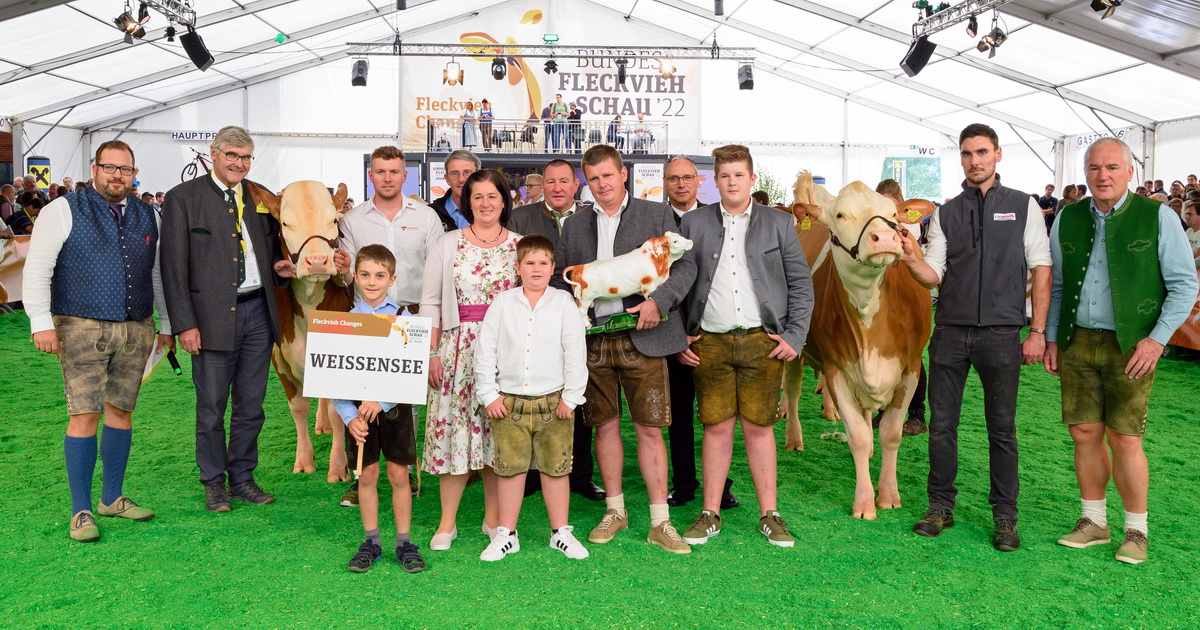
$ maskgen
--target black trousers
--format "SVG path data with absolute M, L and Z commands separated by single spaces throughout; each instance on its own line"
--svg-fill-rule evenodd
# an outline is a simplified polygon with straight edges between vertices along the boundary
M 674 357 L 668 357 L 667 361 L 671 402 L 672 418 L 668 431 L 672 489 L 683 492 L 694 491 L 700 486 L 697 476 L 695 444 L 695 386 L 693 378 L 693 368 L 681 363 Z
M 593 437 L 594 429 L 585 425 L 583 421 L 583 404 L 575 408 L 573 452 L 573 461 L 572 470 L 568 476 L 572 484 L 586 483 L 592 481 L 595 468 L 593 449 Z
M 235 328 L 235 347 L 233 351 L 202 350 L 192 360 L 192 375 L 196 391 L 196 459 L 200 472 L 200 481 L 204 484 L 229 483 L 235 485 L 252 479 L 258 460 L 258 437 L 265 420 L 263 405 L 267 385 L 273 340 L 267 300 L 261 297 L 238 304 Z M 233 401 L 227 444 L 224 417 L 231 393 Z
M 993 517 L 1017 520 L 1018 476 L 1018 455 L 1015 416 L 1021 359 L 1019 326 L 935 326 L 929 349 L 929 396 L 931 411 L 929 427 L 929 457 L 930 469 L 927 486 L 930 507 L 953 510 L 957 491 L 954 483 L 958 468 L 958 433 L 965 382 L 970 368 L 974 368 L 979 375 L 984 394 L 984 415 L 989 441 L 990 486 L 989 501 L 993 508 Z
M 909 415 L 924 418 L 926 409 L 927 379 L 927 372 L 924 363 L 922 363 L 917 386 L 909 405 L 908 412 Z

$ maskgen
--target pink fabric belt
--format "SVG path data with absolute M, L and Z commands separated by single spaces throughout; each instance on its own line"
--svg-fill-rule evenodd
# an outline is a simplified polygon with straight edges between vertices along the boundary
M 483 320 L 489 305 L 460 305 L 458 308 L 460 322 L 479 322 Z

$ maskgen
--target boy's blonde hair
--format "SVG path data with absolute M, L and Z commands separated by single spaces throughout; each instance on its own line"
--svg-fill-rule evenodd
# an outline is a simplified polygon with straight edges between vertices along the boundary
M 734 144 L 718 147 L 712 150 L 712 155 L 714 159 L 714 172 L 719 172 L 722 165 L 738 162 L 746 162 L 749 172 L 754 173 L 753 159 L 747 146 Z
M 523 237 L 517 242 L 516 250 L 518 263 L 523 261 L 529 253 L 538 251 L 546 253 L 553 262 L 554 258 L 554 244 L 546 236 L 538 234 L 532 234 Z
M 396 260 L 392 253 L 387 247 L 377 244 L 363 246 L 356 254 L 355 271 L 357 271 L 362 262 L 367 261 L 375 262 L 385 267 L 391 276 L 395 276 Z

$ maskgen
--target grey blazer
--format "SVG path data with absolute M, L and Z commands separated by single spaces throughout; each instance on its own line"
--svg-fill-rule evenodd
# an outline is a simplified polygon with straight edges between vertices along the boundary
M 748 265 L 759 305 L 763 327 L 768 333 L 780 335 L 795 351 L 800 352 L 804 345 L 814 304 L 814 294 L 809 267 L 795 231 L 793 215 L 754 203 L 745 243 Z M 697 335 L 712 284 L 712 280 L 724 243 L 720 204 L 711 204 L 688 212 L 682 217 L 682 235 L 694 241 L 692 252 L 696 271 L 696 281 L 686 298 L 686 330 L 689 335 Z
M 513 232 L 524 236 L 534 234 L 538 234 L 548 237 L 557 248 L 560 235 L 559 229 L 556 222 L 543 202 L 538 202 L 518 207 L 514 209 L 506 227 Z M 591 205 L 583 202 L 577 202 L 576 214 L 585 210 L 590 211 Z
M 234 351 L 238 266 L 235 260 L 241 253 L 233 228 L 236 211 L 217 190 L 206 173 L 173 188 L 167 193 L 162 214 L 160 262 L 164 292 L 175 333 L 193 328 L 199 328 L 203 350 Z M 282 258 L 278 222 L 271 214 L 258 213 L 243 180 L 243 220 L 252 243 L 269 310 L 274 343 L 280 340 L 280 323 L 274 287 L 288 282 L 276 276 L 272 266 Z
M 668 279 L 649 296 L 668 318 L 656 327 L 631 333 L 632 340 L 638 351 L 647 356 L 655 357 L 666 356 L 680 352 L 687 347 L 683 316 L 680 307 L 695 277 L 695 267 L 689 252 L 671 265 Z M 616 256 L 640 248 L 647 239 L 660 236 L 669 231 L 678 232 L 673 213 L 667 205 L 631 197 L 617 229 L 613 251 Z M 565 220 L 557 248 L 555 273 L 551 281 L 552 286 L 570 291 L 570 287 L 562 280 L 562 271 L 567 267 L 595 261 L 597 257 L 597 234 L 595 209 L 589 208 L 577 212 Z M 640 295 L 623 298 L 625 308 L 632 307 L 644 301 Z

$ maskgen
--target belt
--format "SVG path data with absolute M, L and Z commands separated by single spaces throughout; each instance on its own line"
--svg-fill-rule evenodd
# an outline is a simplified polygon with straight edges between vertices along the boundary
M 731 334 L 737 336 L 743 336 L 749 334 L 757 333 L 762 331 L 763 327 L 759 326 L 754 328 L 736 327 L 730 329 L 724 334 Z
M 479 322 L 483 320 L 489 305 L 484 304 L 482 305 L 459 305 L 458 309 L 460 322 Z
M 561 395 L 562 389 L 557 391 L 542 395 L 520 395 L 501 392 L 501 396 L 509 396 L 516 399 L 527 400 L 534 400 L 551 397 L 552 396 Z
M 260 287 L 253 290 L 238 294 L 236 299 L 237 303 L 244 303 L 258 298 L 264 296 L 264 289 Z

